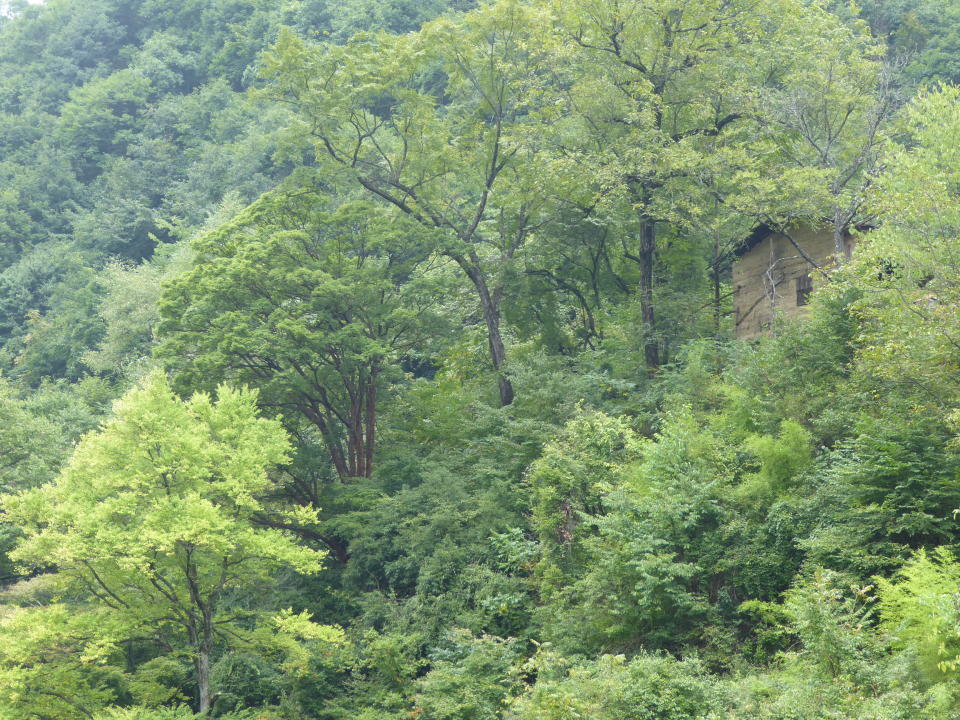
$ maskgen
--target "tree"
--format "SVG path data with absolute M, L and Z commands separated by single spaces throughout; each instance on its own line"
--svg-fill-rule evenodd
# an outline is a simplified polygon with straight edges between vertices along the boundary
M 701 3 L 667 0 L 634 0 L 612 3 L 556 3 L 562 38 L 561 51 L 570 65 L 573 81 L 567 96 L 568 112 L 576 123 L 576 131 L 568 134 L 566 157 L 589 170 L 583 176 L 595 185 L 597 196 L 611 212 L 633 215 L 634 223 L 620 221 L 638 237 L 623 252 L 637 263 L 645 361 L 649 369 L 656 369 L 661 363 L 654 292 L 658 226 L 671 219 L 670 198 L 676 191 L 676 178 L 690 174 L 702 161 L 701 139 L 736 131 L 738 123 L 751 114 L 747 81 L 758 75 L 757 44 L 765 34 L 759 22 L 762 14 L 753 3 L 713 0 Z
M 119 627 L 108 612 L 81 611 L 62 602 L 42 606 L 14 607 L 4 606 L 0 624 L 0 708 L 3 717 L 18 720 L 40 717 L 61 718 L 72 720 L 93 717 L 93 712 L 117 700 L 117 688 L 123 686 L 126 678 L 117 660 L 120 642 Z
M 853 30 L 837 23 L 832 16 L 821 14 L 811 18 L 818 26 L 817 62 L 792 64 L 782 75 L 780 84 L 763 89 L 763 99 L 768 111 L 762 119 L 770 138 L 779 149 L 779 176 L 804 175 L 805 171 L 819 175 L 826 194 L 822 206 L 822 216 L 833 230 L 836 262 L 844 262 L 850 250 L 847 239 L 856 226 L 871 219 L 864 207 L 868 189 L 875 178 L 890 119 L 901 104 L 895 66 L 883 63 L 883 49 L 861 28 Z M 790 227 L 797 219 L 782 204 L 767 208 L 764 220 L 789 236 Z
M 17 395 L 15 385 L 4 379 L 0 379 L 0 492 L 9 492 L 35 487 L 51 479 L 67 451 L 68 439 L 63 437 L 64 431 L 48 418 L 44 417 Z
M 928 679 L 936 678 L 942 673 L 956 673 L 960 666 L 960 635 L 957 631 L 958 613 L 956 590 L 960 576 L 960 565 L 950 549 L 941 546 L 933 549 L 929 556 L 924 550 L 918 551 L 899 571 L 893 579 L 877 578 L 880 607 L 879 615 L 885 629 L 893 636 L 898 647 L 913 649 L 918 664 Z
M 121 70 L 103 79 L 87 83 L 73 93 L 70 101 L 63 106 L 57 131 L 57 139 L 66 146 L 74 149 L 76 170 L 79 179 L 84 183 L 90 183 L 102 170 L 97 161 L 104 161 L 111 155 L 124 153 L 127 141 L 137 126 L 137 115 L 146 107 L 153 94 L 150 80 L 142 73 L 135 70 Z
M 321 435 L 340 478 L 369 477 L 373 470 L 379 396 L 392 362 L 421 343 L 423 322 L 429 315 L 430 299 L 419 290 L 412 273 L 419 255 L 417 245 L 404 236 L 404 226 L 391 228 L 389 219 L 368 204 L 340 203 L 309 189 L 267 194 L 234 220 L 195 241 L 197 266 L 170 284 L 161 301 L 160 354 L 180 371 L 179 382 L 186 387 L 205 387 L 221 379 L 249 383 L 261 389 L 261 404 L 287 411 L 289 423 L 305 416 Z
M 906 389 L 921 403 L 946 416 L 960 400 L 957 370 L 960 365 L 960 339 L 956 331 L 960 315 L 960 204 L 957 139 L 960 135 L 959 92 L 954 88 L 944 88 L 922 95 L 904 110 L 901 123 L 902 144 L 889 144 L 884 159 L 885 169 L 870 197 L 870 208 L 883 219 L 882 227 L 863 235 L 848 282 L 862 294 L 855 307 L 862 321 L 859 338 L 859 368 L 891 388 Z
M 597 533 L 596 517 L 605 512 L 605 495 L 623 483 L 624 466 L 639 459 L 641 451 L 640 441 L 624 421 L 596 413 L 582 415 L 570 421 L 559 436 L 545 446 L 542 455 L 529 467 L 528 478 L 531 494 L 532 521 L 539 535 L 542 556 L 537 569 L 543 580 L 541 593 L 546 599 L 560 591 L 586 566 L 595 561 L 584 550 L 584 541 Z
M 506 0 L 460 17 L 429 22 L 419 33 L 403 36 L 360 36 L 346 46 L 311 46 L 285 31 L 265 60 L 263 75 L 269 82 L 266 95 L 289 104 L 297 112 L 297 125 L 316 152 L 317 159 L 340 173 L 357 186 L 414 220 L 434 235 L 438 253 L 454 261 L 475 288 L 485 322 L 491 360 L 497 376 L 501 406 L 510 405 L 515 394 L 506 369 L 506 351 L 501 329 L 501 306 L 506 289 L 504 273 L 543 220 L 544 192 L 536 171 L 536 139 L 550 106 L 537 101 L 549 68 L 548 55 L 532 36 L 536 28 L 549 22 L 539 7 Z
M 787 94 L 821 62 L 814 50 L 825 32 L 851 43 L 852 35 L 835 17 L 793 0 L 762 4 L 725 0 L 692 3 L 685 0 L 629 0 L 625 2 L 555 2 L 560 24 L 558 59 L 569 77 L 565 113 L 572 127 L 559 134 L 563 163 L 579 172 L 594 194 L 592 214 L 603 224 L 620 227 L 630 236 L 624 243 L 624 256 L 636 263 L 646 365 L 652 370 L 661 365 L 661 328 L 656 307 L 657 266 L 663 238 L 675 239 L 680 234 L 715 235 L 713 264 L 723 264 L 727 218 L 745 215 L 742 205 L 728 201 L 754 174 L 767 179 L 771 139 L 766 131 L 773 111 L 768 95 L 776 89 Z M 863 61 L 861 44 L 853 44 L 846 55 L 835 60 L 845 73 L 853 61 Z M 800 173 L 794 182 L 805 181 L 797 195 L 807 195 L 822 178 Z M 753 196 L 749 215 L 760 214 Z
M 485 635 L 476 639 L 464 630 L 451 632 L 441 647 L 435 650 L 431 670 L 417 681 L 416 711 L 439 720 L 478 720 L 501 716 L 501 710 L 509 701 L 510 696 L 518 691 L 519 685 L 512 667 L 518 658 L 515 641 Z
M 134 380 L 143 373 L 150 363 L 155 329 L 160 320 L 158 304 L 162 283 L 189 269 L 192 256 L 189 242 L 173 245 L 162 246 L 150 261 L 134 266 L 122 263 L 112 263 L 101 272 L 100 277 L 106 292 L 100 304 L 99 313 L 105 328 L 102 340 L 95 349 L 84 354 L 83 363 L 95 373 Z
M 629 660 L 622 655 L 604 654 L 593 660 L 572 661 L 544 648 L 531 663 L 536 669 L 537 682 L 513 702 L 506 716 L 512 720 L 571 720 L 588 717 L 594 720 L 626 720 L 631 719 L 683 720 L 694 718 L 722 717 L 729 707 L 723 688 L 711 680 L 703 663 L 695 658 L 679 660 L 650 654 L 639 654 Z
M 336 42 L 346 42 L 358 32 L 373 32 L 381 29 L 399 33 L 417 31 L 423 23 L 432 19 L 446 11 L 459 11 L 471 9 L 476 6 L 475 0 L 308 0 L 300 6 L 298 27 L 306 36 L 324 34 Z
M 263 509 L 258 498 L 271 484 L 269 470 L 286 460 L 290 445 L 279 421 L 257 417 L 255 392 L 219 387 L 217 400 L 199 393 L 185 402 L 175 397 L 163 375 L 154 374 L 115 404 L 115 417 L 80 442 L 71 461 L 54 482 L 4 499 L 3 507 L 9 519 L 21 527 L 25 535 L 12 557 L 38 570 L 56 568 L 63 581 L 87 592 L 124 623 L 132 635 L 149 638 L 165 652 L 184 651 L 193 662 L 198 690 L 198 710 L 204 714 L 211 705 L 210 661 L 214 651 L 229 638 L 241 638 L 256 613 L 224 607 L 224 596 L 233 590 L 268 582 L 272 572 L 285 566 L 306 574 L 318 571 L 323 553 L 298 545 L 284 532 L 255 526 L 250 520 Z
M 0 377 L 0 493 L 7 493 L 36 487 L 50 480 L 55 474 L 69 452 L 69 439 L 66 429 L 44 416 L 17 394 L 15 385 Z M 12 547 L 17 534 L 16 527 L 0 520 L 0 587 L 17 578 L 17 574 L 8 560 L 7 551 Z

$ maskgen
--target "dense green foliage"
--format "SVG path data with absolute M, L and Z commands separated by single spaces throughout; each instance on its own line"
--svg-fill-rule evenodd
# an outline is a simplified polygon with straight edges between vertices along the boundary
M 0 6 L 0 720 L 183 720 L 198 716 L 258 720 L 816 720 L 960 719 L 960 89 L 960 4 L 956 0 L 838 3 L 791 0 L 288 0 L 51 0 Z M 820 269 L 809 312 L 748 343 L 733 338 L 731 263 L 758 223 L 788 232 L 800 224 L 857 237 L 856 253 Z

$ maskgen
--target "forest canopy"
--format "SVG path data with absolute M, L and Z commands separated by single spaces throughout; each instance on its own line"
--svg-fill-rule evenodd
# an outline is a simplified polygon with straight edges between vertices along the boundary
M 0 9 L 0 720 L 701 720 L 911 720 L 960 718 L 960 73 L 960 1 L 850 2 L 800 0 L 184 0 L 13 0 Z M 734 266 L 769 233 L 788 239 L 808 278 L 793 314 L 776 309 L 757 338 L 738 338 Z M 829 263 L 805 251 L 797 227 L 827 239 Z

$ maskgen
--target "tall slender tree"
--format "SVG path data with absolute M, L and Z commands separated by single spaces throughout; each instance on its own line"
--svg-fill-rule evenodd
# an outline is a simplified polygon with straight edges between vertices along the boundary
M 545 197 L 536 172 L 537 146 L 530 141 L 542 126 L 544 107 L 536 107 L 549 69 L 549 53 L 531 34 L 546 21 L 541 8 L 514 0 L 506 0 L 457 18 L 436 20 L 414 35 L 359 37 L 345 47 L 310 45 L 286 31 L 263 65 L 269 96 L 290 104 L 299 120 L 297 125 L 316 149 L 316 157 L 372 196 L 418 222 L 433 234 L 437 252 L 453 261 L 473 286 L 482 312 L 501 405 L 509 405 L 514 399 L 501 323 L 506 269 L 543 221 Z

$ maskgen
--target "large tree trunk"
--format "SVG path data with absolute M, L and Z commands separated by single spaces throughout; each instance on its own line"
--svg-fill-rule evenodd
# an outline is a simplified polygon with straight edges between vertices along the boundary
M 505 349 L 500 330 L 500 312 L 499 303 L 495 301 L 490 291 L 480 268 L 475 265 L 458 260 L 477 290 L 481 305 L 487 330 L 489 347 L 492 363 L 497 374 L 501 407 L 509 406 L 514 401 L 514 392 L 512 384 L 504 371 L 506 359 Z
M 659 347 L 655 332 L 654 287 L 653 274 L 656 248 L 655 221 L 646 215 L 640 215 L 640 245 L 638 257 L 638 261 L 640 272 L 640 294 L 641 316 L 644 327 L 644 353 L 647 370 L 656 370 L 660 365 L 660 358 Z
M 363 388 L 364 383 L 361 377 L 353 394 L 352 392 L 347 442 L 348 450 L 348 464 L 351 477 L 366 477 L 364 466 L 363 434 L 364 430 L 362 415 L 362 410 L 365 400 Z
M 198 688 L 199 704 L 198 711 L 199 715 L 205 715 L 209 713 L 211 705 L 210 680 L 210 652 L 209 648 L 201 647 L 196 658 L 195 664 Z
M 210 660 L 213 648 L 214 634 L 212 598 L 204 599 L 201 594 L 198 576 L 198 569 L 192 557 L 193 547 L 187 543 L 182 546 L 185 552 L 184 568 L 192 606 L 189 612 L 189 632 L 191 643 L 195 652 L 194 661 L 198 691 L 198 714 L 202 716 L 208 714 L 211 708 L 210 673 Z

